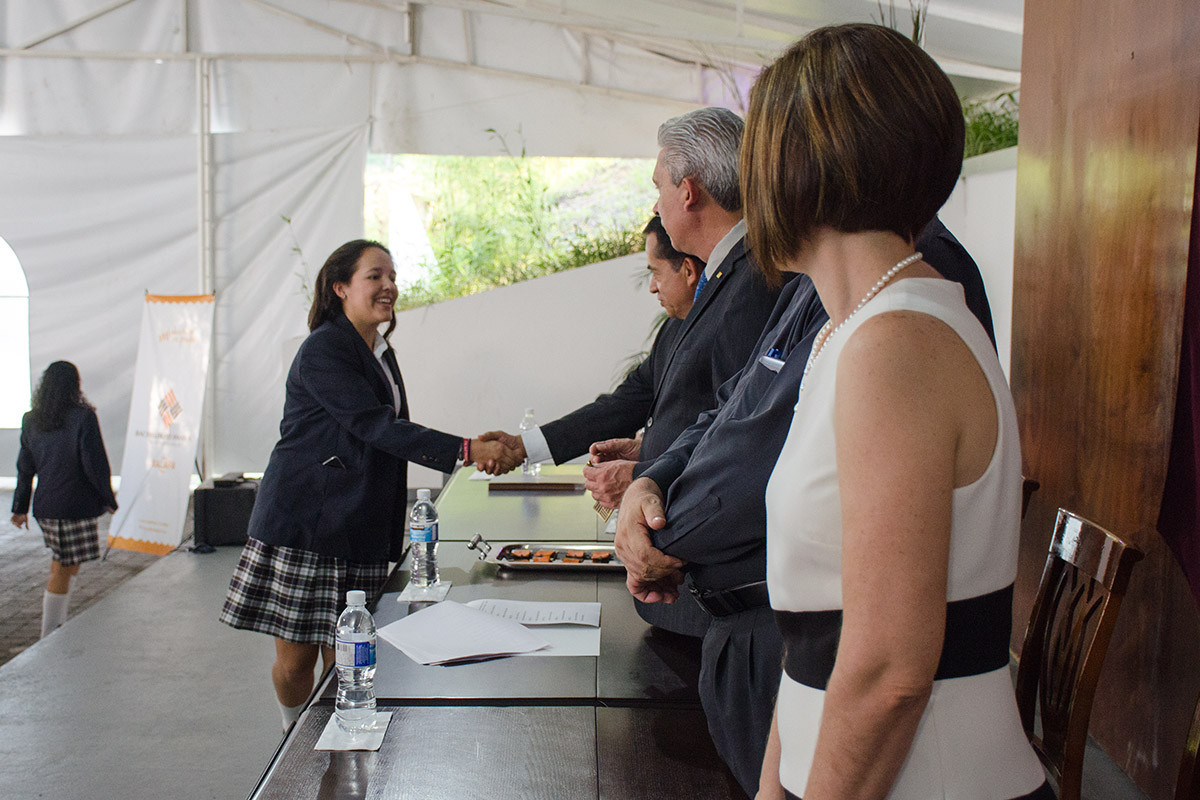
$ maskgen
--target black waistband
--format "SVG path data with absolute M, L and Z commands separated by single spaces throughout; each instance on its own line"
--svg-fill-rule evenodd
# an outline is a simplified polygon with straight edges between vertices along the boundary
M 1011 632 L 1013 586 L 980 596 L 947 603 L 944 640 L 935 680 L 954 678 L 986 673 L 1008 665 Z M 775 611 L 775 617 L 785 645 L 784 671 L 793 681 L 824 691 L 835 662 L 842 624 L 842 610 L 811 612 Z
M 757 581 L 722 590 L 714 590 L 700 589 L 690 582 L 688 586 L 699 605 L 714 617 L 722 617 L 758 608 L 767 606 L 769 601 L 766 581 Z

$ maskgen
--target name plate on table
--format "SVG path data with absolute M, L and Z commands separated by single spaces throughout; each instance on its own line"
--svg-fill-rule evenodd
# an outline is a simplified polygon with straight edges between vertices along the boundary
M 549 474 L 527 475 L 518 470 L 505 475 L 493 476 L 489 482 L 489 492 L 554 493 L 582 493 L 584 489 L 584 479 L 582 474 Z

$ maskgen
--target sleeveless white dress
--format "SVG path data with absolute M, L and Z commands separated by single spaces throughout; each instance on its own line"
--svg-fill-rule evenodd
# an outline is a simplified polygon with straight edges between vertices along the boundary
M 1019 438 L 1012 399 L 991 342 L 964 302 L 960 284 L 934 278 L 906 278 L 885 287 L 829 341 L 804 380 L 791 426 L 766 491 L 769 595 L 789 651 L 777 701 L 782 748 L 781 777 L 784 788 L 800 796 L 806 787 L 822 714 L 824 691 L 840 632 L 842 523 L 835 451 L 834 416 L 836 373 L 841 350 L 862 324 L 877 314 L 906 309 L 934 316 L 948 324 L 969 347 L 985 373 L 998 408 L 998 443 L 986 471 L 974 484 L 954 490 L 947 594 L 948 622 L 942 664 L 908 756 L 888 797 L 909 800 L 1001 800 L 1031 794 L 1045 778 L 1020 724 L 1008 664 L 1012 585 L 1016 576 L 1022 480 Z

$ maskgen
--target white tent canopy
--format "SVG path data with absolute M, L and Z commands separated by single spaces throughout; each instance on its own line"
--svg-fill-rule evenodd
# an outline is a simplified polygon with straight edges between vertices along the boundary
M 803 4 L 781 0 L 547 0 L 392 2 L 381 0 L 11 0 L 0 8 L 0 235 L 19 257 L 29 288 L 30 364 L 35 378 L 49 362 L 63 357 L 80 365 L 87 394 L 97 406 L 113 463 L 120 464 L 143 293 L 217 293 L 213 370 L 206 437 L 207 472 L 261 469 L 275 437 L 282 394 L 284 343 L 304 333 L 304 287 L 333 246 L 362 234 L 363 172 L 367 152 L 498 154 L 500 145 L 488 128 L 535 155 L 653 157 L 658 123 L 701 104 L 741 109 L 758 69 L 804 31 L 828 22 L 879 18 L 876 0 L 825 0 Z M 958 0 L 930 3 L 925 44 L 965 93 L 985 93 L 1018 83 L 1022 11 L 1018 0 Z M 17 432 L 0 430 L 0 474 L 12 474 Z

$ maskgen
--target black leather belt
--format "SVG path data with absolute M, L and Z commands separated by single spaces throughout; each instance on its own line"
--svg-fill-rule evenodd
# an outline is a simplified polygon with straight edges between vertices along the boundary
M 766 581 L 757 581 L 722 590 L 713 590 L 701 589 L 689 583 L 689 589 L 701 607 L 714 617 L 722 617 L 770 605 Z

